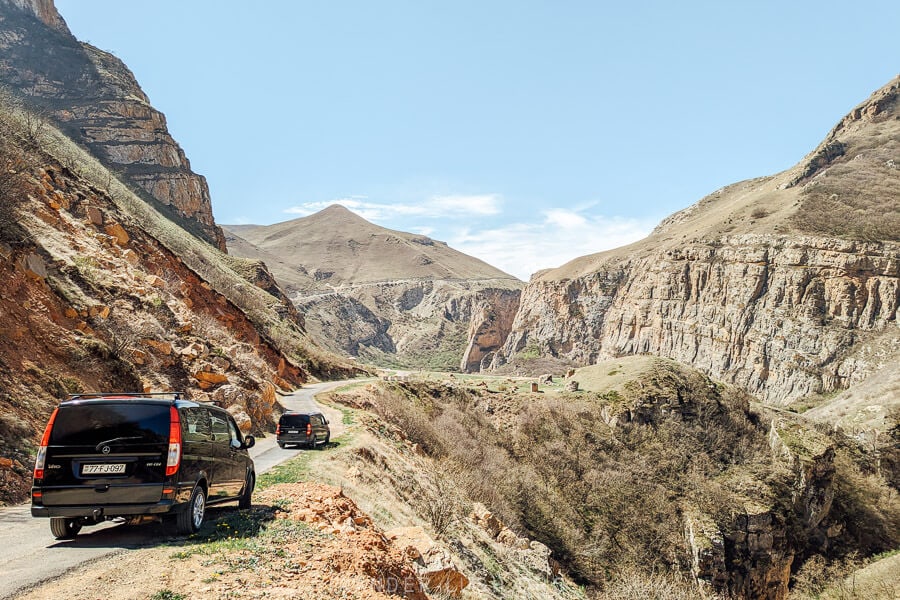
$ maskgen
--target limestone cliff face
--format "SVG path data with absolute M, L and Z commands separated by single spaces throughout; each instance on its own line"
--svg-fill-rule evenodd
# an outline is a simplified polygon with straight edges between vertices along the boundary
M 358 284 L 352 290 L 294 296 L 294 303 L 305 316 L 306 324 L 311 334 L 331 345 L 334 350 L 373 360 L 384 359 L 386 355 L 392 355 L 411 365 L 447 369 L 477 370 L 485 356 L 498 349 L 508 333 L 519 297 L 519 289 L 507 289 L 508 282 L 498 281 L 495 288 L 486 283 L 446 280 L 409 280 Z
M 900 294 L 900 246 L 888 243 L 863 243 L 822 238 L 752 235 L 723 237 L 719 243 L 698 242 L 646 256 L 613 261 L 593 274 L 569 280 L 532 281 L 523 293 L 522 306 L 503 351 L 507 357 L 536 342 L 543 352 L 588 364 L 600 359 L 629 354 L 653 354 L 676 359 L 743 388 L 771 402 L 784 402 L 811 393 L 844 388 L 874 366 L 858 360 L 851 350 L 860 336 L 881 331 L 897 331 L 896 319 Z
M 845 388 L 883 367 L 900 344 L 897 314 L 900 297 L 900 228 L 894 226 L 900 201 L 900 108 L 900 79 L 895 79 L 842 119 L 823 144 L 796 167 L 781 174 L 728 186 L 664 221 L 646 240 L 624 248 L 578 259 L 555 270 L 537 274 L 525 288 L 512 331 L 490 366 L 499 367 L 523 350 L 582 364 L 629 354 L 653 354 L 685 362 L 718 379 L 733 383 L 771 403 L 785 403 L 808 394 Z
M 460 364 L 460 369 L 465 372 L 478 371 L 490 365 L 496 352 L 500 349 L 510 333 L 519 303 L 521 294 L 521 290 L 485 290 L 471 313 L 467 338 L 468 342 Z
M 29 107 L 52 118 L 73 139 L 86 147 L 125 181 L 144 191 L 145 198 L 168 217 L 195 235 L 226 251 L 224 235 L 214 221 L 206 178 L 193 172 L 183 151 L 168 132 L 164 115 L 152 107 L 130 70 L 117 57 L 74 39 L 51 0 L 0 0 L 0 79 L 23 98 Z

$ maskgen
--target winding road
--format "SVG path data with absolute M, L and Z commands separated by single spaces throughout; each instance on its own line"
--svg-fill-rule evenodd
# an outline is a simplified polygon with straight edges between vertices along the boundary
M 159 524 L 131 526 L 123 524 L 107 523 L 83 529 L 76 539 L 63 541 L 55 539 L 50 532 L 48 519 L 31 518 L 29 504 L 0 509 L 0 598 L 12 598 L 17 593 L 76 568 L 90 569 L 89 561 L 120 551 L 155 545 L 171 535 Z M 344 430 L 340 411 L 318 405 L 315 400 L 316 394 L 344 385 L 350 381 L 337 381 L 309 385 L 281 398 L 280 402 L 286 410 L 320 410 L 330 422 L 332 437 L 338 437 Z M 254 460 L 257 473 L 262 473 L 303 451 L 278 448 L 274 434 L 258 440 L 250 452 Z M 209 517 L 214 519 L 222 511 L 235 509 L 229 505 L 223 508 L 211 507 Z

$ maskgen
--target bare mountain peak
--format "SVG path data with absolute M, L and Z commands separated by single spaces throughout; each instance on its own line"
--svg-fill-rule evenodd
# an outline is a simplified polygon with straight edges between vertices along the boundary
M 806 183 L 848 153 L 850 140 L 861 135 L 867 135 L 867 131 L 876 125 L 887 121 L 900 119 L 898 112 L 898 98 L 900 98 L 900 74 L 887 84 L 875 92 L 866 100 L 858 105 L 839 121 L 819 146 L 803 159 L 793 171 L 793 177 L 782 186 L 786 188 Z M 878 134 L 872 131 L 873 136 Z
M 372 227 L 379 227 L 363 217 L 354 212 L 345 206 L 340 204 L 333 204 L 318 212 L 294 221 L 312 220 L 326 222 L 330 221 L 342 224 L 353 223 L 360 225 L 368 225 Z

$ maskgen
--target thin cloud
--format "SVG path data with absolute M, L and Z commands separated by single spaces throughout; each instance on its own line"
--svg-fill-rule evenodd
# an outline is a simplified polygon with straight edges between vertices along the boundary
M 476 195 L 453 195 L 433 196 L 420 203 L 412 204 L 397 203 L 389 204 L 369 201 L 366 196 L 355 196 L 324 202 L 311 202 L 298 205 L 285 209 L 284 213 L 304 216 L 311 215 L 333 204 L 340 204 L 370 221 L 387 221 L 411 217 L 426 219 L 457 219 L 470 218 L 474 215 L 481 216 L 490 216 L 500 214 L 502 207 L 502 197 L 497 194 L 480 194 Z
M 449 238 L 448 243 L 456 249 L 479 258 L 506 272 L 526 281 L 538 270 L 558 267 L 577 257 L 595 253 L 625 245 L 646 237 L 656 223 L 619 217 L 589 216 L 572 211 L 552 210 L 544 213 L 544 220 L 537 223 L 514 223 L 501 227 L 489 229 L 465 229 Z

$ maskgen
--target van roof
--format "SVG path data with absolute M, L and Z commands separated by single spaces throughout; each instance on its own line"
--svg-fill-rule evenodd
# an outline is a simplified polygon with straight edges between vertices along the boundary
M 67 395 L 69 400 L 84 399 L 126 399 L 130 398 L 147 399 L 158 397 L 171 400 L 179 400 L 186 399 L 186 394 L 183 392 L 88 392 L 84 393 L 72 394 Z

